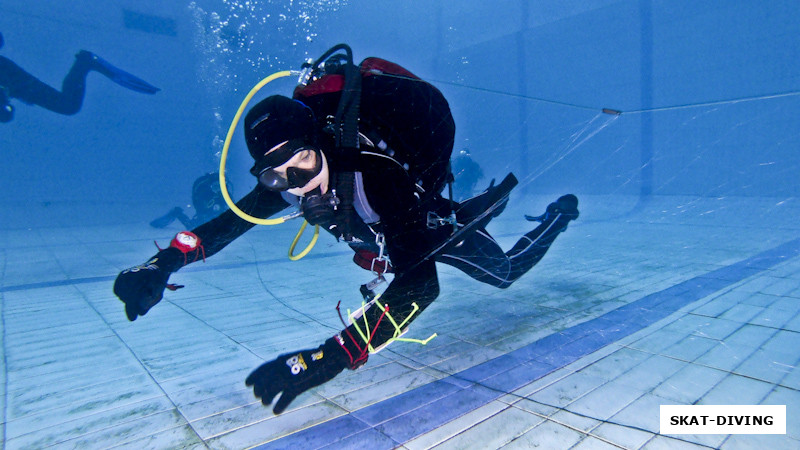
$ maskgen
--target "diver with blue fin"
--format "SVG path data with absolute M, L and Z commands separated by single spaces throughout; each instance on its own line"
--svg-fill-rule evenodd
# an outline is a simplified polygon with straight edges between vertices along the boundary
M 330 380 L 345 369 L 354 370 L 367 362 L 368 356 L 401 337 L 414 319 L 440 295 L 436 262 L 452 265 L 476 280 L 505 289 L 536 264 L 571 220 L 578 218 L 577 198 L 569 193 L 548 206 L 546 216 L 535 229 L 522 236 L 513 248 L 506 253 L 484 228 L 503 210 L 517 181 L 512 173 L 476 196 L 457 203 L 443 194 L 453 180 L 449 168 L 456 127 L 447 102 L 439 90 L 396 64 L 377 58 L 369 58 L 354 66 L 350 48 L 341 44 L 322 56 L 297 87 L 292 98 L 275 95 L 260 101 L 247 112 L 244 121 L 244 138 L 254 162 L 251 173 L 258 181 L 256 187 L 233 206 L 257 218 L 271 217 L 294 204 L 308 223 L 315 224 L 351 246 L 358 256 L 368 252 L 376 257 L 359 259 L 364 267 L 378 274 L 393 273 L 393 278 L 381 295 L 360 310 L 341 331 L 317 347 L 284 354 L 258 367 L 244 381 L 267 406 L 279 395 L 272 412 L 280 415 L 300 393 Z M 129 320 L 136 320 L 161 300 L 171 274 L 190 262 L 212 256 L 255 225 L 230 208 L 214 219 L 191 230 L 178 233 L 170 245 L 143 264 L 120 272 L 113 289 L 123 303 Z
M 61 91 L 57 90 L 38 79 L 7 58 L 0 56 L 0 122 L 6 123 L 13 120 L 15 110 L 10 100 L 15 99 L 30 105 L 37 105 L 62 115 L 73 115 L 80 111 L 85 94 L 87 74 L 92 71 L 98 72 L 117 84 L 133 91 L 148 94 L 156 94 L 160 89 L 133 75 L 115 66 L 91 52 L 81 50 L 76 54 L 74 63 L 62 82 Z M 0 34 L 0 49 L 4 43 L 2 34 Z

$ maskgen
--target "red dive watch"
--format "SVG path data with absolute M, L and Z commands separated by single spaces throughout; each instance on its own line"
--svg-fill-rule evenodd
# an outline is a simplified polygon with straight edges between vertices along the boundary
M 202 259 L 205 261 L 205 254 L 203 246 L 201 244 L 201 239 L 195 234 L 189 231 L 182 231 L 177 233 L 170 243 L 170 247 L 176 248 L 184 254 L 185 258 L 185 264 L 189 263 L 187 255 L 192 252 L 195 252 L 195 256 L 192 262 L 196 261 L 202 252 Z
M 172 239 L 170 246 L 176 248 L 185 254 L 192 251 L 196 251 L 200 246 L 200 238 L 195 234 L 189 231 L 181 231 Z

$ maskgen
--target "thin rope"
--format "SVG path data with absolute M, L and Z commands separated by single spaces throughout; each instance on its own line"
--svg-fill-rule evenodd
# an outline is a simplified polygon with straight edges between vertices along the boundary
M 761 95 L 757 96 L 743 97 L 732 99 L 707 102 L 678 105 L 652 108 L 629 111 L 624 111 L 623 114 L 632 114 L 663 111 L 684 109 L 709 106 L 729 104 L 778 98 L 800 95 L 800 91 L 793 91 L 789 92 L 779 93 Z
M 425 80 L 434 83 L 441 84 L 471 89 L 477 91 L 524 99 L 563 106 L 581 109 L 595 111 L 601 110 L 602 108 L 593 107 L 547 99 L 497 90 L 461 84 L 452 82 L 430 79 Z
M 483 92 L 535 101 L 569 107 L 587 110 L 596 111 L 600 110 L 604 113 L 613 115 L 628 114 L 634 114 L 684 109 L 729 104 L 794 96 L 800 95 L 800 91 L 793 91 L 742 97 L 730 99 L 714 101 L 683 104 L 626 111 L 609 108 L 602 108 L 583 105 L 547 99 L 492 89 L 485 88 L 446 81 L 429 79 L 430 82 L 458 87 Z M 395 76 L 388 74 L 380 74 L 384 76 Z

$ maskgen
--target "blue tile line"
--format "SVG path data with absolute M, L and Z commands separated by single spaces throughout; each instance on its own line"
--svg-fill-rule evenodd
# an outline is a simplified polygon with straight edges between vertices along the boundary
M 115 281 L 117 274 L 101 276 L 87 277 L 20 284 L 21 285 L 0 286 L 0 293 L 52 287 L 57 287 L 111 281 Z M 277 263 L 286 262 L 286 257 L 262 260 L 233 263 L 208 265 L 210 266 L 194 264 L 182 270 L 182 272 L 216 270 L 238 268 L 249 266 L 256 264 L 263 264 L 267 265 Z M 332 257 L 352 255 L 352 250 L 317 252 L 303 257 L 307 260 L 320 259 Z M 517 236 L 517 234 L 500 234 L 497 237 Z
M 52 287 L 57 287 L 92 283 L 110 281 L 115 281 L 117 274 L 101 276 L 76 278 L 63 280 L 57 280 L 6 286 L 0 286 L 0 293 Z M 194 264 L 182 270 L 183 273 L 193 271 L 219 270 L 224 269 L 239 268 L 249 266 L 256 264 L 263 264 L 267 265 L 277 263 L 286 262 L 286 257 L 235 263 L 209 265 L 209 266 Z M 309 260 L 349 255 L 353 254 L 351 250 L 337 251 L 319 252 L 307 255 L 304 259 Z M 509 234 L 497 235 L 501 237 L 515 236 L 518 234 Z
M 390 449 L 433 430 L 504 395 L 541 378 L 579 359 L 655 323 L 689 304 L 790 259 L 800 255 L 800 239 L 795 239 L 736 263 L 709 272 L 647 296 L 598 317 L 545 337 L 526 346 L 460 372 L 345 415 L 256 447 L 260 450 L 279 448 L 320 448 L 330 445 L 336 448 L 357 448 Z
M 63 280 L 57 280 L 6 286 L 0 286 L 0 293 L 52 287 L 58 287 L 83 284 L 103 282 L 110 282 L 116 280 L 117 274 L 101 276 L 76 278 Z M 224 264 L 204 265 L 200 265 L 196 263 L 181 270 L 181 273 L 238 268 L 260 264 L 268 265 L 287 261 L 286 257 L 263 260 L 242 262 Z M 352 254 L 351 250 L 345 251 L 333 251 L 308 255 L 303 258 L 309 260 L 326 258 Z

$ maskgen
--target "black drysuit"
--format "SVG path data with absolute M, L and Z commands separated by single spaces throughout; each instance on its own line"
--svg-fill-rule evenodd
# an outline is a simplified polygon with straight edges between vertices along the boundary
M 451 236 L 452 227 L 447 225 L 431 230 L 427 225 L 428 212 L 433 211 L 443 218 L 450 213 L 451 203 L 429 189 L 440 189 L 444 184 L 453 143 L 455 128 L 448 104 L 439 91 L 428 83 L 402 77 L 374 75 L 363 78 L 358 128 L 374 140 L 382 140 L 392 152 L 364 146 L 359 150 L 369 153 L 360 164 L 364 190 L 370 206 L 380 217 L 380 222 L 371 226 L 383 233 L 395 276 L 380 298 L 380 303 L 389 305 L 389 312 L 398 324 L 411 313 L 414 301 L 422 311 L 440 295 L 435 261 L 455 266 L 477 280 L 503 288 L 507 287 L 539 261 L 569 220 L 552 217 L 520 240 L 507 254 L 483 228 L 463 236 L 449 246 L 439 249 Z M 192 230 L 201 240 L 206 257 L 213 255 L 253 226 L 229 210 L 212 220 Z M 352 166 L 339 160 L 332 136 L 323 130 L 327 123 L 325 119 L 335 113 L 341 93 L 330 93 L 310 98 L 299 98 L 314 111 L 318 126 L 318 144 L 328 160 L 332 181 L 339 170 L 352 170 Z M 237 203 L 238 208 L 255 217 L 269 217 L 290 206 L 281 195 L 258 186 Z M 456 206 L 459 223 L 470 219 L 490 206 L 480 196 Z M 392 337 L 395 330 L 388 320 L 382 320 L 370 345 L 377 347 Z M 370 308 L 366 313 L 370 327 L 378 322 L 381 312 L 378 308 Z M 419 158 L 424 164 L 410 164 L 388 157 L 388 153 L 403 155 L 403 159 Z M 414 185 L 425 179 L 421 189 Z M 423 191 L 427 182 L 429 191 Z
M 77 60 L 63 80 L 61 91 L 56 90 L 38 79 L 7 58 L 0 56 L 0 107 L 4 106 L 11 98 L 16 98 L 28 104 L 36 104 L 54 112 L 66 115 L 74 115 L 81 109 L 86 88 L 86 77 L 91 68 L 88 64 Z M 8 121 L 13 117 L 9 116 Z

